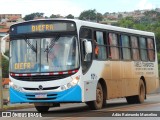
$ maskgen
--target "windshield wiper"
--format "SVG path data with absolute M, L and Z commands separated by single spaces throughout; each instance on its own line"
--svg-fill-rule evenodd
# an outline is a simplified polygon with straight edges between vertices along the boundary
M 25 41 L 29 46 L 36 54 L 36 62 L 37 60 L 37 40 L 36 43 L 36 47 L 33 47 L 35 46 L 31 44 L 29 40 L 30 39 L 25 39 Z
M 49 52 L 53 47 L 60 37 L 60 35 L 56 35 L 58 36 L 54 39 L 53 38 L 49 45 L 47 45 L 47 47 L 44 51 L 44 52 L 48 52 L 49 54 Z
M 47 52 L 47 63 L 48 61 L 48 54 L 53 47 L 60 37 L 60 35 L 57 35 L 55 39 L 52 39 L 49 45 L 47 45 L 47 48 L 43 51 L 46 52 Z
M 25 41 L 34 52 L 37 53 L 37 41 L 36 44 L 36 48 L 32 45 L 28 39 L 25 39 Z

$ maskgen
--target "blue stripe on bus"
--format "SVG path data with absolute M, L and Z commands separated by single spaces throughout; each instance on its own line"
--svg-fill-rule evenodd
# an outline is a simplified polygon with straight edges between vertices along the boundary
M 46 100 L 38 100 L 38 97 L 36 100 L 35 95 L 38 93 L 26 93 L 17 91 L 11 87 L 10 88 L 10 103 L 27 103 L 42 102 L 82 102 L 82 93 L 81 89 L 79 85 L 77 85 L 73 87 L 64 91 L 60 92 L 49 92 L 45 94 L 47 94 L 47 98 L 43 98 Z M 44 94 L 43 92 L 42 94 Z

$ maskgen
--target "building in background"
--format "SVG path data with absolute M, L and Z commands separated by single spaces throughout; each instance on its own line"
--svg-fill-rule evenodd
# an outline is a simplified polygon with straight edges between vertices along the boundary
M 4 22 L 2 21 L 5 20 L 15 17 L 18 18 L 22 18 L 22 14 L 0 14 L 0 22 Z

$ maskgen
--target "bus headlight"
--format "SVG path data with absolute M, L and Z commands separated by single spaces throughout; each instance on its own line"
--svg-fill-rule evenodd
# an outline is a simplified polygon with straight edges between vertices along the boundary
M 22 91 L 22 87 L 16 86 L 18 85 L 13 84 L 13 82 L 11 82 L 10 81 L 9 86 L 18 91 Z
M 62 85 L 61 88 L 61 90 L 65 90 L 70 88 L 78 84 L 80 77 L 81 76 L 76 76 L 78 77 L 72 78 L 72 81 L 71 82 L 66 84 L 67 85 Z
M 75 76 L 77 77 L 71 79 L 73 80 L 69 83 L 73 86 L 74 86 L 79 82 L 80 76 Z

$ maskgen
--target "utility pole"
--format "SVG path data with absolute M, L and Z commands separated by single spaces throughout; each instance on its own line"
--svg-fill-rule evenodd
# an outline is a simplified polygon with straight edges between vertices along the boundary
M 3 109 L 3 92 L 2 79 L 2 59 L 1 46 L 1 38 L 0 40 L 0 109 Z

